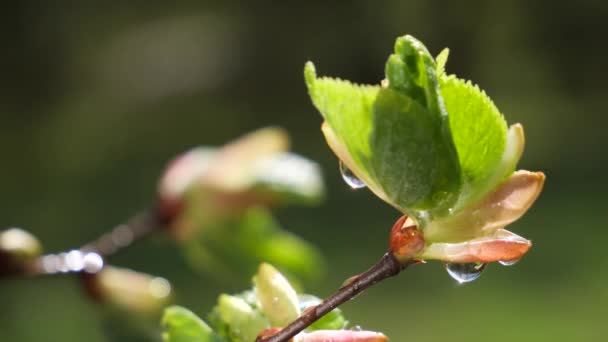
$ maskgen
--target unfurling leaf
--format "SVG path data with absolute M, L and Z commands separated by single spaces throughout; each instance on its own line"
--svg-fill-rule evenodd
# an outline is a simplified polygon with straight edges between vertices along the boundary
M 171 285 L 166 279 L 122 268 L 114 267 L 105 265 L 102 270 L 94 274 L 89 275 L 92 294 L 108 307 L 133 315 L 145 315 L 154 316 L 158 315 L 171 300 Z
M 254 341 L 259 333 L 270 325 L 266 318 L 257 310 L 253 308 L 244 300 L 235 296 L 225 295 L 221 295 L 218 300 L 218 311 L 221 318 L 231 328 L 230 333 L 241 341 Z
M 386 68 L 388 87 L 354 85 L 349 82 L 327 78 L 317 78 L 314 67 L 310 62 L 306 64 L 305 77 L 312 101 L 325 119 L 323 130 L 329 145 L 341 161 L 377 195 L 403 212 L 420 217 L 420 212 L 429 210 L 438 211 L 445 210 L 453 204 L 460 188 L 460 173 L 457 154 L 452 141 L 447 114 L 440 93 L 434 61 L 422 44 L 411 37 L 407 36 L 397 40 L 394 54 L 390 56 Z
M 515 170 L 524 148 L 523 128 L 519 123 L 508 127 L 503 116 L 488 96 L 476 85 L 445 72 L 449 50 L 443 50 L 435 62 L 423 44 L 409 35 L 396 39 L 394 54 L 390 55 L 386 64 L 386 79 L 379 85 L 354 85 L 350 82 L 317 76 L 311 61 L 305 65 L 305 80 L 313 103 L 325 119 L 322 130 L 330 147 L 342 162 L 381 199 L 394 206 L 414 221 L 410 231 L 420 235 L 414 248 L 402 244 L 413 241 L 397 236 L 409 233 L 400 227 L 391 234 L 391 251 L 402 263 L 413 259 L 437 259 L 449 262 L 474 262 L 507 261 L 521 256 L 531 247 L 531 242 L 505 231 L 504 227 L 521 217 L 537 198 L 543 186 L 544 174 Z
M 254 288 L 256 296 L 259 301 L 261 310 L 265 313 L 272 326 L 286 326 L 292 321 L 298 318 L 300 314 L 300 310 L 298 302 L 298 296 L 285 277 L 269 264 L 265 263 L 260 265 L 258 273 L 254 278 Z
M 271 262 L 293 274 L 306 279 L 316 279 L 323 270 L 322 258 L 316 249 L 307 242 L 284 230 L 271 215 L 270 208 L 284 204 L 316 204 L 323 197 L 324 187 L 320 169 L 315 162 L 287 151 L 289 144 L 288 136 L 283 129 L 271 127 L 248 134 L 220 148 L 199 147 L 183 154 L 169 164 L 159 184 L 160 207 L 163 214 L 167 217 L 172 235 L 182 244 L 189 260 L 194 268 L 220 278 L 233 280 L 240 274 L 253 272 L 260 262 Z

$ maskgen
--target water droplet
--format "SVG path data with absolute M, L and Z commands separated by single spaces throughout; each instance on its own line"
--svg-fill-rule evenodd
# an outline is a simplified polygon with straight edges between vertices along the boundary
M 339 163 L 339 167 L 342 177 L 344 180 L 351 188 L 356 189 L 364 188 L 366 186 L 364 182 L 362 181 L 356 176 L 354 174 L 341 160 Z
M 504 266 L 512 266 L 518 263 L 519 261 L 519 259 L 514 259 L 516 260 L 503 261 L 499 261 L 500 264 Z
M 352 331 L 361 331 L 363 330 L 361 326 L 360 325 L 356 325 L 352 327 L 349 329 Z
M 448 273 L 451 277 L 460 283 L 465 283 L 473 281 L 479 278 L 482 272 L 486 265 L 485 263 L 446 263 L 445 266 Z
M 84 255 L 84 261 L 83 270 L 88 273 L 97 273 L 103 268 L 104 264 L 103 258 L 98 254 L 93 252 L 90 252 Z
M 78 250 L 72 250 L 65 255 L 64 261 L 67 268 L 71 271 L 77 272 L 82 270 L 84 266 L 84 261 L 83 254 Z

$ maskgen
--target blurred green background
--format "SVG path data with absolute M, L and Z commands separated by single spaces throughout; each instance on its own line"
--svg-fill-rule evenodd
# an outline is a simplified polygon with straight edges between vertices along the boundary
M 0 171 L 0 227 L 22 226 L 39 236 L 47 251 L 64 250 L 88 241 L 153 201 L 157 179 L 165 163 L 176 154 L 197 144 L 219 145 L 250 130 L 271 124 L 284 127 L 292 134 L 294 150 L 321 163 L 328 183 L 328 198 L 320 208 L 289 208 L 278 211 L 282 225 L 317 244 L 328 258 L 329 275 L 319 284 L 305 284 L 309 292 L 327 296 L 344 278 L 368 268 L 386 249 L 388 231 L 399 214 L 365 190 L 352 191 L 341 181 L 335 157 L 326 146 L 319 129 L 321 119 L 307 97 L 302 74 L 305 60 L 314 60 L 319 73 L 366 83 L 378 83 L 383 77 L 383 66 L 397 36 L 409 33 L 422 40 L 434 55 L 447 45 L 452 50 L 447 71 L 475 81 L 490 94 L 510 123 L 522 122 L 526 129 L 527 146 L 520 168 L 545 171 L 549 179 L 543 194 L 533 209 L 510 229 L 534 241 L 535 246 L 516 267 L 488 266 L 478 282 L 457 286 L 438 262 L 416 267 L 372 289 L 343 307 L 349 320 L 368 329 L 383 331 L 395 341 L 601 341 L 608 333 L 608 271 L 606 198 L 608 162 L 605 139 L 605 64 L 608 57 L 604 26 L 608 18 L 608 2 L 504 1 L 310 1 L 305 3 L 200 1 L 161 3 L 95 1 L 72 3 L 21 1 L 5 7 L 0 15 L 0 151 L 3 161 Z M 1 280 L 0 285 L 0 341 L 106 341 L 95 308 L 71 276 L 54 278 Z M 173 282 L 178 301 L 200 313 L 208 312 L 220 292 L 249 288 L 248 274 L 240 283 L 217 283 L 193 273 L 170 242 L 152 238 L 111 259 L 112 263 L 167 277 Z

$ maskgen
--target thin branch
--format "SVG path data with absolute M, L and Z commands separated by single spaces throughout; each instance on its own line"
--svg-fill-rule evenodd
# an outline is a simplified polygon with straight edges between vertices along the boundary
M 135 215 L 125 223 L 117 226 L 109 232 L 80 248 L 81 252 L 94 252 L 105 258 L 114 255 L 130 246 L 134 243 L 147 237 L 153 233 L 164 227 L 164 223 L 156 209 L 148 209 Z
M 77 249 L 66 252 L 43 255 L 33 260 L 19 263 L 10 262 L 10 259 L 0 256 L 0 277 L 7 276 L 25 275 L 34 276 L 67 273 L 79 273 L 84 271 L 99 271 L 103 265 L 105 258 L 112 256 L 129 247 L 134 243 L 143 239 L 164 228 L 172 219 L 174 215 L 167 215 L 167 210 L 160 205 L 143 211 L 135 215 L 123 224 L 117 226 L 107 233 Z M 87 262 L 97 263 L 99 265 L 91 265 L 90 270 L 87 269 Z
M 373 266 L 365 272 L 354 277 L 346 284 L 339 289 L 332 295 L 319 304 L 305 310 L 301 316 L 289 325 L 270 337 L 259 337 L 256 342 L 286 342 L 290 339 L 322 317 L 340 305 L 352 299 L 366 289 L 383 280 L 398 274 L 414 262 L 400 263 L 395 257 L 390 250 Z

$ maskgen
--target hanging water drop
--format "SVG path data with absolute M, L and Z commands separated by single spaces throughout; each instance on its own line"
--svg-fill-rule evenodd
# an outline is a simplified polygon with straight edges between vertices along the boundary
M 482 272 L 486 265 L 485 263 L 446 263 L 445 266 L 448 273 L 451 277 L 460 283 L 465 283 L 473 281 L 479 278 Z
M 504 266 L 512 266 L 518 263 L 519 261 L 519 259 L 514 259 L 516 260 L 503 261 L 499 261 L 500 264 Z
M 362 181 L 356 176 L 354 174 L 341 160 L 339 163 L 339 167 L 342 177 L 344 180 L 351 188 L 356 189 L 364 188 L 366 186 L 364 182 Z

